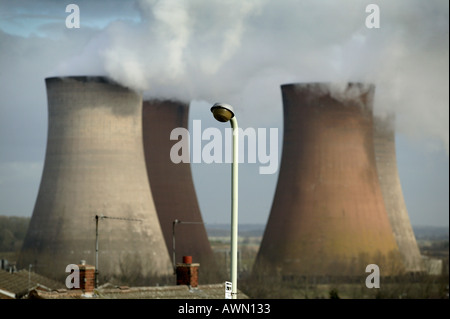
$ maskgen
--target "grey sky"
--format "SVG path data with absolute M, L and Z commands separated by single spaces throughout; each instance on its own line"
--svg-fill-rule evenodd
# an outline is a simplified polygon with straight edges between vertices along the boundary
M 66 29 L 66 2 L 52 0 L 0 1 L 0 215 L 31 216 L 39 185 L 45 155 L 47 116 L 45 77 L 59 75 L 107 75 L 124 84 L 140 91 L 147 97 L 174 97 L 192 102 L 190 120 L 201 119 L 203 127 L 225 127 L 212 119 L 208 108 L 213 102 L 222 101 L 234 105 L 241 127 L 278 127 L 282 138 L 282 110 L 280 85 L 285 83 L 311 81 L 337 82 L 354 81 L 370 82 L 376 84 L 375 105 L 376 114 L 391 110 L 397 114 L 397 147 L 398 163 L 405 199 L 413 225 L 449 225 L 449 186 L 448 1 L 440 0 L 426 1 L 416 0 L 374 1 L 380 8 L 380 29 L 368 29 L 365 25 L 367 1 L 338 1 L 285 0 L 279 1 L 210 1 L 202 0 L 180 1 L 71 1 L 80 7 L 81 29 Z M 229 196 L 230 164 L 192 164 L 200 204 L 206 223 L 229 222 L 229 203 L 221 198 Z M 268 216 L 278 174 L 258 175 L 258 164 L 244 164 L 240 171 L 240 223 L 264 223 Z

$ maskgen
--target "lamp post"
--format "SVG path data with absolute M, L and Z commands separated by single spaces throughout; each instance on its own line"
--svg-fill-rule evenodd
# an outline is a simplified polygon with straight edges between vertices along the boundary
M 222 103 L 216 103 L 212 106 L 211 111 L 215 119 L 221 122 L 226 122 L 230 121 L 233 132 L 233 152 L 232 175 L 232 203 L 231 226 L 231 267 L 232 299 L 237 299 L 237 259 L 238 237 L 238 125 L 236 117 L 235 118 L 233 107 L 230 105 Z

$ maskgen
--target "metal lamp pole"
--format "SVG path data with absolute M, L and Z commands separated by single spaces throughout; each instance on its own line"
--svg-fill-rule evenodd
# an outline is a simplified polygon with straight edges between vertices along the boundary
M 235 116 L 231 120 L 231 125 L 233 129 L 233 153 L 232 176 L 232 206 L 231 229 L 231 271 L 232 293 L 232 298 L 235 299 L 237 298 L 237 268 L 238 258 L 237 254 L 238 248 L 238 126 L 237 121 Z
M 238 158 L 238 123 L 231 105 L 220 103 L 215 103 L 211 109 L 211 111 L 216 119 L 221 122 L 225 122 L 230 121 L 233 132 L 233 152 L 232 175 L 232 196 L 231 232 L 231 267 L 232 299 L 237 299 L 237 285 L 238 245 Z

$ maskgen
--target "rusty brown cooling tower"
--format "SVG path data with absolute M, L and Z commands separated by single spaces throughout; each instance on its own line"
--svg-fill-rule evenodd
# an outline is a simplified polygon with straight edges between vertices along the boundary
M 425 271 L 423 262 L 410 221 L 406 205 L 404 199 L 397 166 L 395 136 L 395 117 L 392 115 L 384 117 L 374 117 L 374 142 L 377 170 L 380 184 L 387 212 L 406 270 L 410 272 L 421 272 Z
M 98 221 L 98 259 L 99 278 L 106 280 L 114 276 L 126 277 L 172 275 L 170 256 L 165 245 L 148 182 L 142 143 L 142 99 L 140 95 L 103 77 L 56 77 L 46 79 L 48 103 L 48 133 L 45 163 L 39 191 L 32 217 L 19 259 L 20 268 L 32 264 L 35 271 L 52 278 L 59 279 L 68 275 L 65 271 L 68 264 L 77 264 L 84 259 L 88 264 L 95 265 L 96 235 L 95 215 L 109 216 Z
M 377 175 L 373 143 L 373 124 L 372 109 L 374 86 L 352 83 L 341 87 L 333 84 L 317 83 L 282 85 L 284 120 L 283 150 L 278 182 L 271 211 L 255 265 L 255 271 L 274 268 L 282 275 L 362 275 L 368 264 L 378 264 L 382 275 L 392 273 L 402 267 L 397 245 L 387 216 Z
M 198 203 L 192 177 L 190 163 L 173 163 L 170 157 L 171 148 L 177 141 L 170 139 L 172 130 L 179 128 L 188 129 L 189 104 L 183 102 L 167 100 L 159 100 L 155 99 L 143 102 L 143 131 L 144 149 L 147 167 L 147 171 L 156 208 L 167 247 L 172 256 L 173 250 L 173 236 L 175 232 L 175 264 L 181 262 L 183 256 L 192 256 L 194 262 L 199 263 L 202 275 L 200 281 L 216 280 L 216 268 L 214 258 Z M 175 219 L 181 222 L 174 224 Z

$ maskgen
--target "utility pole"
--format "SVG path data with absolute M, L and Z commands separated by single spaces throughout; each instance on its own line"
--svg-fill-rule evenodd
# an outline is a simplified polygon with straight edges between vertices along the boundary
M 174 274 L 176 274 L 176 264 L 175 247 L 175 226 L 178 224 L 203 224 L 203 222 L 186 222 L 176 219 L 173 221 L 172 234 L 172 250 L 173 264 Z
M 98 288 L 98 223 L 99 219 L 111 219 L 129 221 L 143 221 L 140 219 L 135 219 L 120 217 L 113 217 L 101 215 L 95 215 L 96 229 L 96 233 L 95 252 L 95 288 Z

